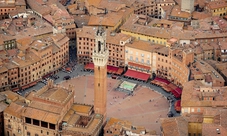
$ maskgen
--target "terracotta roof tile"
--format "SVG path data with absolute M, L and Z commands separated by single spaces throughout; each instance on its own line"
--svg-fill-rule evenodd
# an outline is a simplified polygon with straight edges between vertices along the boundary
M 176 17 L 189 18 L 191 17 L 191 14 L 187 12 L 181 11 L 181 9 L 179 5 L 175 5 L 172 10 L 171 15 L 172 16 Z
M 42 121 L 49 122 L 47 123 L 57 124 L 59 119 L 60 119 L 60 115 L 52 113 L 51 112 L 45 111 L 41 109 L 37 109 L 30 107 L 26 107 L 23 109 L 22 116 L 30 118 L 35 119 Z
M 89 4 L 89 6 L 93 6 L 92 5 L 96 7 L 97 7 L 102 0 L 86 0 Z
M 75 112 L 88 114 L 92 109 L 92 106 L 88 105 L 86 105 L 74 104 L 71 109 L 75 111 Z
M 227 3 L 224 1 L 212 1 L 208 3 L 207 6 L 209 8 L 212 10 L 214 9 L 223 8 L 227 7 Z
M 161 121 L 161 125 L 163 130 L 164 135 L 173 136 L 184 136 L 188 135 L 188 122 L 183 118 L 185 117 L 175 117 L 171 118 L 167 118 L 163 119 L 162 117 Z
M 7 107 L 4 111 L 4 113 L 6 113 L 16 117 L 21 118 L 21 114 L 23 107 L 22 106 L 17 104 L 13 102 L 8 106 L 10 107 Z
M 153 52 L 157 50 L 157 49 L 161 49 L 165 47 L 162 45 L 157 44 L 153 44 L 149 42 L 138 40 L 133 41 L 132 43 L 128 43 L 124 45 L 130 48 L 133 48 L 149 52 Z

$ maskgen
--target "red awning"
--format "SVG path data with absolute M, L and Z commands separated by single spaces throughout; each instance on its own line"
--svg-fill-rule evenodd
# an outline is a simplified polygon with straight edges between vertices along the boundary
M 42 78 L 46 78 L 52 75 L 54 73 L 52 72 L 51 72 L 47 74 L 42 77 Z
M 128 62 L 129 67 L 130 66 L 133 66 L 138 68 L 147 69 L 145 70 L 149 70 L 152 69 L 148 66 L 143 65 L 131 62 Z
M 22 89 L 30 88 L 29 87 L 28 83 L 27 85 L 22 86 Z
M 171 89 L 176 89 L 178 87 L 172 83 L 171 83 L 167 85 L 169 86 L 167 87 L 173 88 Z
M 117 73 L 117 72 L 119 68 L 114 66 L 109 66 L 108 64 L 107 68 L 107 72 L 110 73 Z
M 179 101 L 176 101 L 176 106 L 181 106 L 181 100 L 177 100 Z
M 114 74 L 121 75 L 123 73 L 124 69 L 123 68 L 119 68 L 117 72 Z
M 156 76 L 154 80 L 156 80 L 163 83 L 167 84 L 167 85 L 171 83 L 168 81 L 168 80 L 157 77 Z
M 36 85 L 38 83 L 36 81 L 29 84 L 30 87 Z
M 11 90 L 14 92 L 19 91 L 19 88 L 15 88 Z
M 72 68 L 68 67 L 64 70 L 69 71 L 71 71 L 71 69 Z
M 89 63 L 85 65 L 84 69 L 89 70 L 94 70 L 94 64 L 93 63 Z
M 182 93 L 182 89 L 180 89 L 179 87 L 175 89 L 176 92 L 181 95 Z
M 176 98 L 180 98 L 181 96 L 181 95 L 178 91 L 174 90 L 171 91 L 171 92 Z
M 138 79 L 140 80 L 147 81 L 149 79 L 150 75 L 151 74 L 143 73 L 138 71 L 130 70 L 131 69 L 127 70 L 127 72 L 123 75 L 125 76 Z
M 175 102 L 174 106 L 176 111 L 181 111 L 181 100 L 179 100 Z

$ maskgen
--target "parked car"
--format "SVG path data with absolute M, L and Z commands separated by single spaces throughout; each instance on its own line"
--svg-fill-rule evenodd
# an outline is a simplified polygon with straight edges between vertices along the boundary
M 173 117 L 174 115 L 171 111 L 167 114 L 168 116 L 169 117 Z
M 64 80 L 68 80 L 72 78 L 70 76 L 66 76 L 62 79 Z
M 113 79 L 119 79 L 119 76 L 115 75 L 112 74 L 111 77 Z
M 20 95 L 22 95 L 22 93 L 18 91 L 16 93 Z

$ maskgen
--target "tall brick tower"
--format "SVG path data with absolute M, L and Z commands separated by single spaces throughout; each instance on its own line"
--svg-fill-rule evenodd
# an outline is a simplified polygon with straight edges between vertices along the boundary
M 191 13 L 194 11 L 194 1 L 196 0 L 181 0 L 181 11 L 183 11 Z
M 94 107 L 95 113 L 98 113 L 103 115 L 104 117 L 104 121 L 105 123 L 106 116 L 106 112 L 107 94 L 107 64 L 108 60 L 109 52 L 106 46 L 106 34 L 104 28 L 100 26 L 96 32 L 95 38 L 95 42 L 96 44 L 94 49 L 92 58 L 94 63 L 94 99 Z

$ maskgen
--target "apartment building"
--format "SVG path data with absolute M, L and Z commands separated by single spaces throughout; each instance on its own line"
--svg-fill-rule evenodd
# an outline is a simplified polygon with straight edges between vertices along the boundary
M 175 5 L 172 9 L 169 17 L 170 20 L 179 21 L 185 22 L 185 23 L 189 24 L 189 23 L 191 20 L 191 14 L 185 11 L 181 11 L 181 7 L 179 5 Z
M 211 12 L 212 16 L 225 16 L 227 11 L 227 3 L 224 1 L 218 0 L 220 1 L 212 1 L 207 4 L 205 8 L 210 12 Z
M 211 45 L 205 43 L 201 43 L 203 44 L 200 44 L 201 49 L 202 47 L 203 53 L 203 60 L 212 59 L 214 59 L 214 47 Z
M 16 10 L 16 5 L 15 4 L 16 0 L 11 0 L 13 1 L 8 0 L 4 0 L 1 2 L 0 11 L 0 20 L 9 18 L 9 12 Z
M 1 89 L 6 90 L 7 87 L 15 91 L 20 89 L 24 89 L 34 85 L 42 78 L 50 75 L 57 71 L 69 61 L 69 39 L 66 35 L 62 34 L 56 34 L 52 35 L 46 36 L 40 39 L 23 39 L 22 43 L 19 39 L 17 49 L 9 50 L 5 51 L 1 51 L 2 55 L 1 65 L 0 70 L 1 68 L 0 77 L 2 78 L 1 83 L 2 84 Z
M 203 113 L 195 113 L 185 114 L 179 117 L 166 118 L 162 118 L 161 121 L 161 130 L 163 135 L 166 136 L 180 136 L 184 135 L 193 136 L 212 135 L 212 136 L 217 135 L 225 135 L 227 134 L 226 121 L 225 117 L 227 112 L 226 109 L 219 110 L 217 109 L 211 108 L 213 109 L 208 109 Z
M 167 79 L 172 82 L 181 87 L 182 87 L 183 84 L 189 80 L 190 71 L 188 67 L 188 65 L 192 63 L 194 60 L 194 54 L 190 48 L 186 49 L 173 47 L 169 48 L 170 47 L 164 47 L 163 45 L 150 43 L 151 42 L 139 41 L 135 40 L 125 45 L 125 66 L 127 66 L 129 70 L 130 69 L 141 72 L 146 73 L 153 76 L 152 74 L 156 74 L 156 76 L 161 77 Z
M 125 50 L 125 44 L 131 41 L 131 37 L 124 34 L 114 33 L 107 31 L 106 36 L 106 44 L 109 51 L 109 56 L 108 65 L 120 67 L 124 67 L 125 55 L 124 56 Z M 94 35 L 97 30 L 97 28 L 95 27 L 91 27 L 85 26 L 82 28 L 78 28 L 77 31 L 77 55 L 78 63 L 85 63 L 83 64 L 91 63 L 92 61 L 92 53 L 95 46 L 95 35 Z
M 210 61 L 206 61 L 214 68 L 215 68 L 215 71 L 216 69 L 219 74 L 220 72 L 220 74 L 223 78 L 225 81 L 225 85 L 226 87 L 227 75 L 227 67 L 226 62 L 219 63 L 219 62 L 212 60 L 208 60 Z
M 128 121 L 115 118 L 110 118 L 106 125 L 105 124 L 104 131 L 104 136 L 108 136 L 121 135 L 146 135 L 146 129 L 143 127 L 139 126 L 135 126 L 130 122 Z
M 160 47 L 162 47 L 162 45 L 152 44 L 148 42 L 137 40 L 126 44 L 125 47 L 125 66 L 129 68 L 127 69 L 130 69 L 138 71 L 145 73 L 151 74 L 155 72 L 156 68 L 155 63 L 153 64 L 154 60 L 153 62 L 154 51 Z
M 99 7 L 99 3 L 103 0 L 85 0 L 85 6 L 88 11 L 90 15 L 97 15 L 99 13 L 105 13 L 104 9 L 98 8 Z
M 26 9 L 26 4 L 25 0 L 3 0 L 1 1 L 0 10 L 0 20 L 9 18 L 9 14 L 13 12 L 14 12 L 19 9 L 22 10 Z
M 44 75 L 45 75 L 50 72 L 48 71 L 53 71 L 53 67 L 52 62 L 53 64 L 52 60 L 53 61 L 52 55 L 53 47 L 52 45 L 38 40 L 35 41 L 31 44 L 31 48 L 35 55 L 36 55 L 40 58 L 41 58 L 42 61 L 40 62 L 41 64 L 40 63 L 41 73 L 39 74 Z
M 134 3 L 135 11 L 134 9 L 134 14 L 139 14 L 137 15 L 141 14 L 143 15 L 154 16 L 155 18 L 155 14 L 157 19 L 158 12 L 157 8 L 158 9 L 154 0 L 150 0 L 148 1 L 137 1 L 137 3 Z
M 6 103 L 7 97 L 4 95 L 0 94 L 0 106 L 1 104 L 0 108 L 1 106 L 0 115 L 0 134 L 3 135 L 4 135 L 4 126 L 3 123 L 4 125 L 3 113 L 4 109 L 9 105 Z
M 13 89 L 16 88 L 20 87 L 19 86 L 19 77 L 18 79 L 19 71 L 18 72 L 19 68 L 15 63 L 8 61 L 8 62 L 6 61 L 5 63 L 8 70 L 8 86 L 11 86 L 11 88 L 13 91 L 17 91 Z
M 115 13 L 122 9 L 126 7 L 126 4 L 124 2 L 120 1 L 113 1 L 97 0 L 85 0 L 85 6 L 89 14 L 92 15 L 106 14 L 108 13 L 115 12 Z
M 191 74 L 190 79 L 192 80 L 196 80 L 200 81 L 204 84 L 211 87 L 213 86 L 216 87 L 220 87 L 224 86 L 225 82 L 225 81 L 221 75 L 210 65 L 206 62 L 201 60 L 198 60 L 193 63 L 192 64 L 190 68 Z
M 226 132 L 225 118 L 222 118 L 225 116 L 226 112 L 226 102 L 222 100 L 225 99 L 226 87 L 218 87 L 220 86 L 215 87 L 207 85 L 201 82 L 201 81 L 194 80 L 186 83 L 185 83 L 182 96 L 181 98 L 182 114 L 183 117 L 189 118 L 188 123 L 188 135 L 219 135 L 217 134 L 226 135 L 227 130 Z
M 4 62 L 2 59 L 0 62 L 0 75 L 1 81 L 0 79 L 1 88 L 5 89 L 8 85 L 9 84 L 8 79 L 8 70 L 4 64 Z
M 27 2 L 30 7 L 33 11 L 34 15 L 35 14 L 42 19 L 47 22 L 53 27 L 52 29 L 53 33 L 66 33 L 68 37 L 72 40 L 75 40 L 75 36 L 76 34 L 75 30 L 76 26 L 74 22 L 74 18 L 70 15 L 63 5 L 62 6 L 59 2 L 55 3 L 51 3 L 43 1 L 38 1 L 38 0 L 35 2 L 32 0 L 28 0 Z
M 163 7 L 175 5 L 175 2 L 173 0 L 157 1 L 152 0 L 146 1 L 140 0 L 142 1 L 138 1 L 134 3 L 135 8 L 134 13 L 140 15 L 140 14 L 145 15 L 156 18 L 161 19 L 162 15 L 162 9 Z
M 66 35 L 60 34 L 54 34 L 56 35 L 52 35 L 51 37 L 55 46 L 54 47 L 52 52 L 53 58 L 52 56 L 53 60 L 53 69 L 54 71 L 59 70 L 62 66 L 66 65 L 66 64 L 69 60 L 69 39 Z
M 102 26 L 103 26 L 107 29 L 114 32 L 118 32 L 120 28 L 131 15 L 133 13 L 133 9 L 131 8 L 123 8 L 120 10 L 115 12 L 111 12 L 106 14 L 98 15 L 91 15 L 89 20 L 88 22 L 88 26 L 93 26 L 97 27 L 101 25 Z
M 35 40 L 30 44 L 31 49 L 34 54 L 36 54 L 40 59 L 41 57 L 40 66 L 40 73 L 39 71 L 40 77 L 44 77 L 48 75 L 53 73 L 53 72 L 58 70 L 63 66 L 69 61 L 69 39 L 66 35 L 62 34 L 55 34 L 51 36 L 47 36 L 41 39 Z
M 155 51 L 155 56 L 153 61 L 156 61 L 156 74 L 161 77 L 165 78 L 172 82 L 181 87 L 183 87 L 183 84 L 189 80 L 190 70 L 189 72 L 188 65 L 194 61 L 194 54 L 191 49 L 177 49 L 164 47 Z
M 205 86 L 207 85 L 201 82 L 202 81 L 192 80 L 194 81 L 190 81 L 185 84 L 184 87 L 181 99 L 182 113 L 202 113 L 207 109 L 213 109 L 211 108 L 218 109 L 224 109 L 224 108 L 226 105 L 225 101 L 222 101 L 222 98 L 225 97 L 225 93 L 226 87 L 221 87 Z
M 22 89 L 26 88 L 27 84 L 31 83 L 35 81 L 36 81 L 32 75 L 31 73 L 32 69 L 31 71 L 31 66 L 32 66 L 39 62 L 41 60 L 37 57 L 39 56 L 34 55 L 33 53 L 28 51 L 29 52 L 22 53 L 24 52 L 20 51 L 19 52 L 16 57 L 12 59 L 12 62 L 16 65 L 18 66 L 18 83 L 21 88 L 22 86 Z
M 161 120 L 161 132 L 163 136 L 179 136 L 186 135 L 184 136 L 188 135 L 188 119 L 187 121 L 184 117 L 180 116 L 180 117 L 167 118 L 163 118 L 159 119 Z
M 148 24 L 150 23 L 150 19 L 147 17 L 143 15 L 134 15 L 136 14 L 132 15 L 120 29 L 121 29 L 121 33 L 129 35 L 136 38 L 136 39 L 140 40 L 147 41 L 158 44 L 165 45 L 166 45 L 168 39 L 171 38 L 171 33 L 167 30 L 161 29 L 163 28 L 155 27 L 157 26 L 152 23 L 153 24 Z

